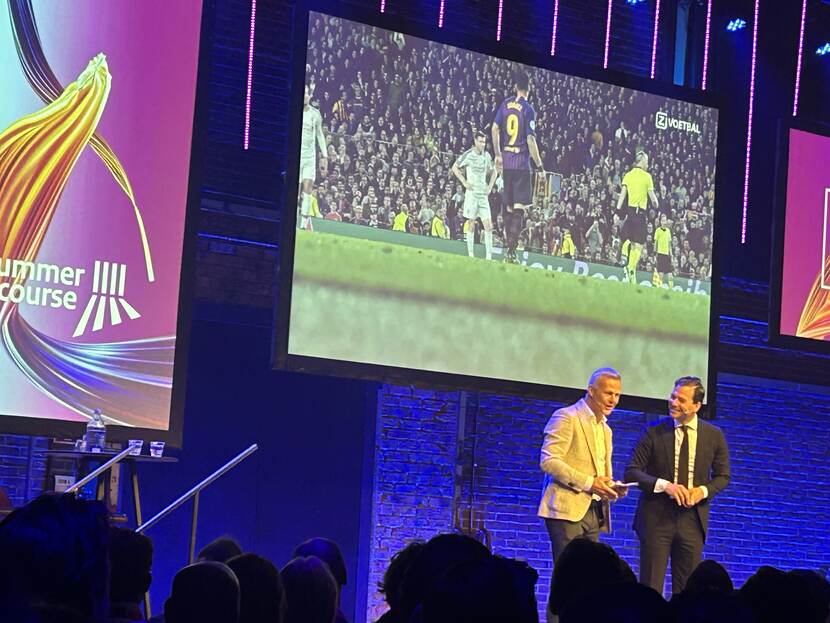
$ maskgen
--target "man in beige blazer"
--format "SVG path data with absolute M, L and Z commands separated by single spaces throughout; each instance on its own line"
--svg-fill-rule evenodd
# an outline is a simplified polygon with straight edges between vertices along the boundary
M 610 501 L 625 495 L 624 487 L 616 490 L 610 486 L 612 479 L 612 434 L 606 420 L 618 403 L 621 392 L 621 376 L 614 368 L 600 368 L 592 373 L 585 396 L 576 403 L 555 411 L 545 426 L 540 465 L 545 475 L 543 495 L 538 510 L 538 515 L 543 518 L 551 540 L 554 562 L 570 541 L 580 537 L 598 541 L 600 532 L 610 532 Z

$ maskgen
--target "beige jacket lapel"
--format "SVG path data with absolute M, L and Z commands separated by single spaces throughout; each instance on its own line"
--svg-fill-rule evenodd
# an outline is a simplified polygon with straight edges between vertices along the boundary
M 579 404 L 579 420 L 586 439 L 588 449 L 597 474 L 601 474 L 605 472 L 604 467 L 601 469 L 597 461 L 597 451 L 594 434 L 590 420 L 594 415 L 583 399 Z

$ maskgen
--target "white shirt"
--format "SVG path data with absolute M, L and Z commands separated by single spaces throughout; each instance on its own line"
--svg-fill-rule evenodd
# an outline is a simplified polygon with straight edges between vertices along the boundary
M 493 168 L 493 162 L 489 152 L 485 151 L 478 153 L 474 148 L 470 148 L 459 157 L 455 164 L 460 169 L 466 167 L 466 178 L 470 186 L 470 191 L 476 194 L 487 194 L 487 175 Z
M 599 466 L 599 472 L 596 476 L 603 476 L 610 475 L 605 473 L 606 469 L 606 456 L 607 450 L 605 440 L 605 433 L 604 428 L 607 421 L 607 417 L 603 416 L 599 422 L 593 414 L 590 419 L 591 427 L 594 437 L 594 441 L 596 453 L 596 461 Z M 583 487 L 583 491 L 590 491 L 593 485 L 594 480 L 594 476 L 590 476 Z M 594 495 L 593 498 L 599 500 L 598 496 Z
M 688 487 L 691 491 L 694 485 L 694 470 L 696 454 L 697 435 L 699 422 L 698 421 L 698 416 L 694 415 L 690 421 L 686 424 L 689 448 L 688 478 L 689 477 Z M 675 438 L 674 459 L 674 477 L 673 482 L 677 483 L 678 479 L 679 456 L 683 438 L 682 424 L 675 420 L 673 421 Z M 669 482 L 663 479 L 658 478 L 655 484 L 654 493 L 660 493 L 664 492 Z M 704 499 L 708 497 L 708 491 L 706 487 L 701 485 Z
M 326 157 L 327 153 L 327 148 L 322 128 L 322 117 L 319 111 L 312 106 L 308 106 L 308 109 L 303 109 L 302 122 L 301 147 L 301 158 L 308 160 L 316 160 L 315 141 L 321 152 L 321 157 Z

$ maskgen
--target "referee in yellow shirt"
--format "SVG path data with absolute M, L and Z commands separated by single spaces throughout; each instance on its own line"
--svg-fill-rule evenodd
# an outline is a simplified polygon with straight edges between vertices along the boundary
M 662 274 L 663 283 L 667 284 L 669 288 L 673 288 L 673 281 L 672 252 L 671 248 L 672 234 L 670 229 L 667 225 L 667 218 L 664 213 L 659 218 L 660 226 L 656 228 L 653 235 L 654 247 L 657 259 L 657 271 Z
M 652 178 L 648 171 L 648 155 L 643 151 L 638 151 L 635 156 L 634 166 L 623 178 L 621 191 L 617 204 L 617 209 L 619 213 L 627 199 L 626 217 L 622 230 L 623 248 L 628 247 L 628 254 L 625 271 L 629 282 L 636 285 L 637 266 L 647 237 L 646 216 L 649 198 L 656 210 L 659 206 Z

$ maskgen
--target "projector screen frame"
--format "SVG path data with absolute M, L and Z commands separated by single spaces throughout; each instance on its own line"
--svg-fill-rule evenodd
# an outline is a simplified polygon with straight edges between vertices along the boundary
M 783 265 L 786 227 L 790 137 L 791 130 L 796 130 L 824 137 L 830 141 L 830 124 L 793 118 L 779 118 L 776 155 L 771 238 L 769 303 L 768 316 L 768 333 L 767 337 L 769 344 L 777 347 L 830 355 L 830 340 L 820 340 L 781 333 L 781 300 L 784 276 Z
M 274 369 L 444 390 L 471 390 L 558 401 L 576 399 L 584 393 L 584 389 L 392 366 L 330 359 L 288 353 L 297 209 L 288 207 L 295 205 L 299 183 L 299 147 L 310 11 L 392 31 L 465 50 L 492 56 L 534 67 L 713 108 L 718 116 L 715 175 L 715 200 L 712 243 L 712 271 L 709 322 L 708 380 L 705 412 L 710 419 L 715 417 L 717 378 L 717 348 L 719 332 L 718 304 L 720 285 L 719 230 L 723 189 L 721 169 L 724 140 L 722 99 L 710 93 L 670 84 L 660 84 L 645 78 L 539 54 L 535 55 L 506 43 L 470 35 L 462 37 L 445 29 L 440 30 L 391 13 L 367 12 L 323 0 L 298 0 L 295 16 L 288 111 L 289 119 L 284 177 L 276 303 L 274 312 L 272 364 Z M 620 408 L 664 413 L 666 402 L 661 398 L 626 395 L 624 378 Z M 666 387 L 666 399 L 672 387 Z M 586 370 L 586 384 L 590 372 Z
M 129 439 L 142 439 L 146 441 L 164 441 L 168 448 L 182 448 L 187 373 L 191 328 L 191 317 L 196 270 L 196 248 L 205 154 L 207 146 L 207 126 L 209 109 L 210 59 L 213 42 L 213 26 L 216 0 L 203 0 L 200 19 L 193 120 L 191 130 L 190 159 L 182 243 L 183 247 L 180 273 L 176 327 L 176 344 L 173 369 L 169 424 L 167 430 L 107 424 L 107 441 L 124 442 Z M 55 438 L 79 438 L 84 434 L 87 422 L 62 420 L 44 417 L 14 416 L 0 414 L 0 434 L 43 436 Z

